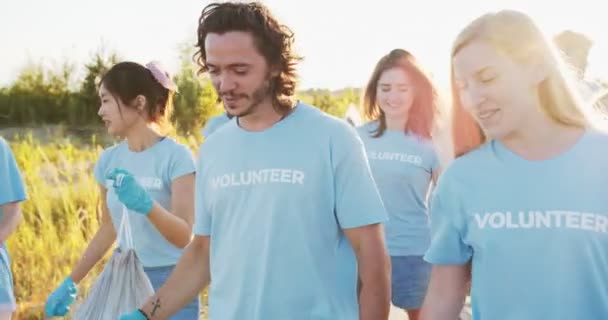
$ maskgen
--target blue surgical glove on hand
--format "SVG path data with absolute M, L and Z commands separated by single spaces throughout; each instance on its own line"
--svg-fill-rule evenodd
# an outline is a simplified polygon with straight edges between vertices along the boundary
M 129 210 L 145 215 L 149 214 L 153 206 L 153 201 L 144 188 L 139 184 L 134 176 L 129 172 L 123 169 L 116 168 L 107 174 L 106 178 L 113 181 L 113 188 L 119 199 Z
M 137 310 L 130 313 L 121 315 L 119 319 L 120 320 L 146 320 L 148 319 L 141 311 Z
M 69 312 L 69 307 L 74 301 L 76 297 L 78 291 L 77 286 L 70 277 L 67 277 L 61 284 L 48 298 L 45 305 L 45 309 L 46 317 L 53 317 L 64 316 Z

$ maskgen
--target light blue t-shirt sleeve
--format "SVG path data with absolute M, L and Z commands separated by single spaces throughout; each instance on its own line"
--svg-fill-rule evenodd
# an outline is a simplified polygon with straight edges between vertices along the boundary
M 218 116 L 213 117 L 208 120 L 201 132 L 202 136 L 206 139 L 214 132 L 220 127 L 224 124 L 230 121 L 230 119 L 225 113 Z
M 205 173 L 202 167 L 204 159 L 204 155 L 205 144 L 202 144 L 199 150 L 196 169 L 197 173 L 195 176 L 195 219 L 193 229 L 193 234 L 205 236 L 210 235 L 211 231 L 211 214 L 205 205 L 205 192 L 206 194 L 205 185 Z
M 169 179 L 172 181 L 184 175 L 192 173 L 196 171 L 195 167 L 195 163 L 192 152 L 188 148 L 187 146 L 179 144 L 175 149 L 172 154 L 172 161 L 169 167 Z
M 105 185 L 106 179 L 105 177 L 107 172 L 107 167 L 110 155 L 111 149 L 105 149 L 100 155 L 97 162 L 96 163 L 94 169 L 94 177 L 97 183 L 102 184 L 100 185 Z
M 337 128 L 331 142 L 334 177 L 334 188 L 336 203 L 335 212 L 339 224 L 343 229 L 359 227 L 372 224 L 386 222 L 387 214 L 371 172 L 362 141 L 354 128 L 345 123 L 342 127 Z
M 437 186 L 432 195 L 430 209 L 431 233 L 431 244 L 425 255 L 425 260 L 432 264 L 445 265 L 459 265 L 467 263 L 471 259 L 473 251 L 471 247 L 464 242 L 463 237 L 463 233 L 465 225 L 463 208 L 459 200 L 457 190 L 453 185 L 452 177 L 443 175 L 439 180 Z
M 13 202 L 19 202 L 26 199 L 26 193 L 21 174 L 12 151 L 6 141 L 0 137 L 0 205 Z

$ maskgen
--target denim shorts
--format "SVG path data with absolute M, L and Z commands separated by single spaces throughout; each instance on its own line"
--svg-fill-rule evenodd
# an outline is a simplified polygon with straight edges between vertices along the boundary
M 430 277 L 431 265 L 423 260 L 423 256 L 391 256 L 392 270 L 392 275 L 391 279 L 392 287 L 392 302 L 396 307 L 407 310 L 412 310 L 419 309 L 422 305 L 427 290 Z
M 13 283 L 13 277 L 10 266 L 10 259 L 7 251 L 5 246 L 1 244 L 0 249 L 0 313 L 8 313 L 16 311 L 16 303 L 14 294 Z
M 173 270 L 175 266 L 169 266 L 165 267 L 144 267 L 144 270 L 148 277 L 155 291 L 157 291 L 166 281 L 170 275 Z M 200 317 L 200 303 L 198 295 L 187 305 L 172 316 L 167 320 L 198 320 Z

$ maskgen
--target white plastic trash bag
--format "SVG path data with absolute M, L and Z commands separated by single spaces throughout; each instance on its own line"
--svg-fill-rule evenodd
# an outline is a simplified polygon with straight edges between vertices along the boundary
M 112 320 L 117 319 L 124 313 L 130 312 L 140 307 L 150 296 L 154 294 L 154 290 L 133 248 L 133 242 L 127 209 L 123 207 L 123 211 L 118 236 L 120 245 L 114 252 L 95 283 L 91 288 L 84 302 L 75 309 L 73 320 Z

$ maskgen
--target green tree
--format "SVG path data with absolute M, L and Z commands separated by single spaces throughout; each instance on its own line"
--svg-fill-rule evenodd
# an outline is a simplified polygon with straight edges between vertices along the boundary
M 311 89 L 299 92 L 297 96 L 301 100 L 306 103 L 310 104 L 329 114 L 342 118 L 344 116 L 347 109 L 350 104 L 359 105 L 359 100 L 360 90 L 353 88 L 347 88 L 333 92 L 327 89 Z
M 103 74 L 109 70 L 112 66 L 120 61 L 118 54 L 114 52 L 110 52 L 102 47 L 92 56 L 89 62 L 85 64 L 85 75 L 78 92 L 78 103 L 70 113 L 69 123 L 73 125 L 92 124 L 100 123 L 97 114 L 99 104 L 98 91 L 99 83 Z
M 66 62 L 55 70 L 48 70 L 38 63 L 29 63 L 24 67 L 15 81 L 10 87 L 1 90 L 2 97 L 0 101 L 0 124 L 7 125 L 32 125 L 48 123 L 55 124 L 64 122 L 70 106 L 74 103 L 74 95 L 70 90 L 75 74 L 75 65 Z
M 206 77 L 202 77 L 197 74 L 198 67 L 193 61 L 193 47 L 184 43 L 180 49 L 180 59 L 181 63 L 180 70 L 173 79 L 178 87 L 179 93 L 175 96 L 174 103 L 174 112 L 172 118 L 178 133 L 184 135 L 199 135 L 200 130 L 209 118 L 221 112 L 221 108 L 217 102 L 217 95 L 214 90 L 210 80 Z

